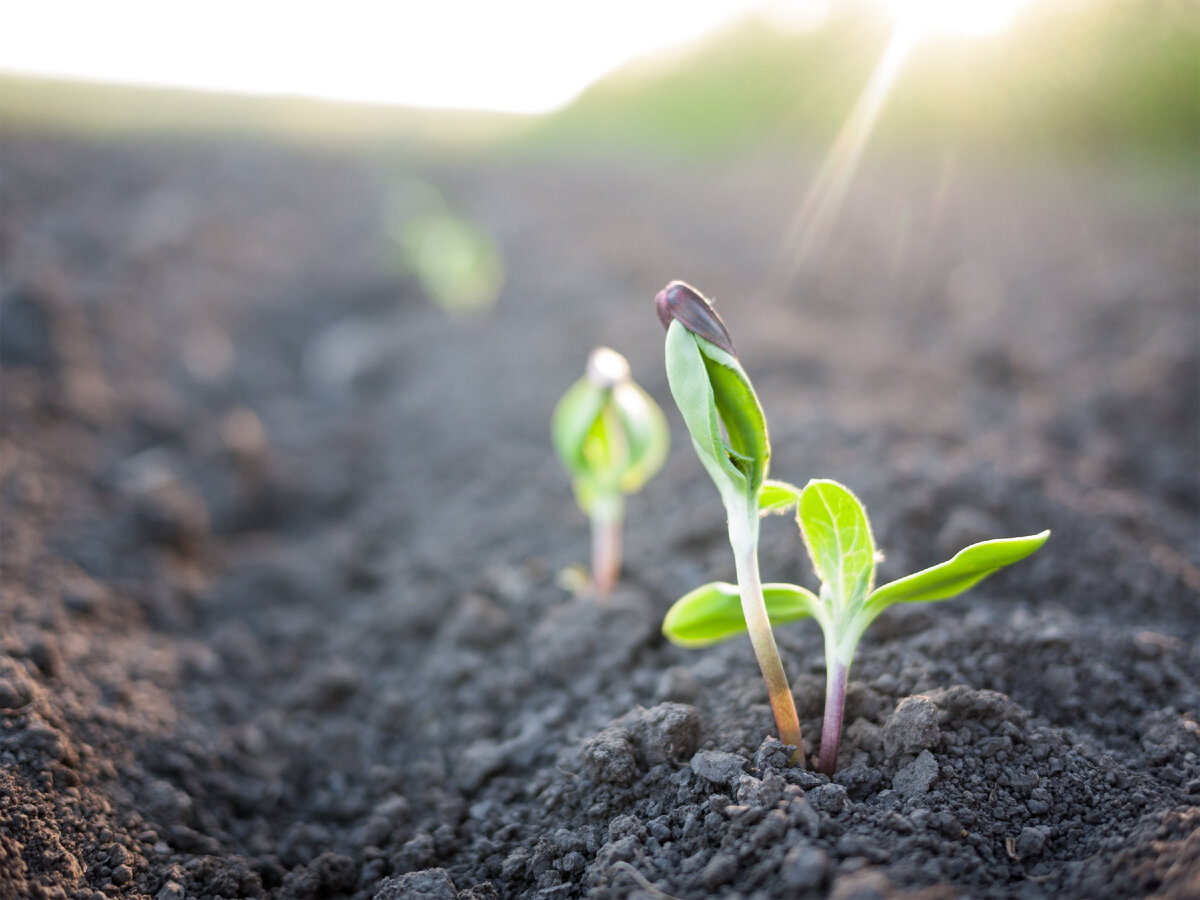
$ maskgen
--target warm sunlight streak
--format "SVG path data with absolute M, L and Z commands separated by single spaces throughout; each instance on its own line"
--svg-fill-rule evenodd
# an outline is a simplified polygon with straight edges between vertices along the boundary
M 1006 27 L 1021 9 L 1033 0 L 883 0 L 891 11 L 895 24 L 891 38 L 810 186 L 785 237 L 778 266 L 769 289 L 774 292 L 787 291 L 811 260 L 819 256 L 821 247 L 840 209 L 885 101 L 906 62 L 924 36 L 938 34 L 953 34 L 976 37 L 997 33 Z
M 965 35 L 980 36 L 994 34 L 1003 30 L 1023 7 L 1027 6 L 1032 0 L 885 0 L 898 27 L 909 30 L 918 35 L 955 33 Z
M 882 107 L 903 65 L 913 48 L 916 35 L 912 30 L 897 27 L 810 187 L 785 237 L 781 258 L 783 262 L 771 288 L 774 292 L 788 288 L 806 264 L 818 254 L 822 243 L 840 208 Z

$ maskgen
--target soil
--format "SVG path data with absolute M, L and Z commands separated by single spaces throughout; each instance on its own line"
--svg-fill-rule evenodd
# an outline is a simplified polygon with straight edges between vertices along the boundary
M 780 291 L 781 243 L 815 167 L 778 158 L 684 165 L 663 161 L 390 158 L 234 141 L 94 143 L 10 133 L 3 141 L 0 222 L 3 381 L 0 654 L 0 896 L 7 898 L 702 898 L 1180 898 L 1200 896 L 1200 225 L 1194 181 L 1144 183 L 1137 171 L 878 165 L 859 174 L 822 250 Z M 722 509 L 669 402 L 652 296 L 673 277 L 715 296 L 769 417 L 778 478 L 837 477 L 867 503 L 889 580 L 940 560 L 972 540 L 1053 529 L 1044 550 L 951 603 L 893 608 L 871 627 L 854 661 L 839 772 L 831 779 L 786 763 L 748 640 L 694 652 L 667 645 L 658 628 L 668 605 L 704 580 L 733 577 Z M 674 443 L 668 467 L 628 504 L 625 576 L 607 605 L 567 589 L 563 571 L 587 559 L 589 534 L 547 437 L 551 409 L 597 343 L 617 347 L 671 418 Z M 490 312 L 454 316 L 433 305 L 401 265 L 384 223 L 416 178 L 437 187 L 455 209 L 494 232 L 508 267 L 504 292 Z M 824 663 L 817 627 L 798 622 L 777 630 L 811 756 L 819 742 Z M 793 523 L 765 521 L 761 564 L 765 579 L 813 584 Z

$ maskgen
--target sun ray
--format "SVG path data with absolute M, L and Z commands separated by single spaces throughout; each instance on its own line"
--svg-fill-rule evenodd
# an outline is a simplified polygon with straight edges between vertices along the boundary
M 1002 31 L 1031 0 L 932 0 L 884 0 L 897 26 L 919 34 L 958 34 L 980 37 Z
M 918 36 L 913 29 L 897 27 L 813 181 L 785 235 L 778 274 L 774 280 L 772 293 L 777 295 L 790 289 L 807 264 L 820 250 L 842 204 L 883 105 Z
M 1005 29 L 1020 12 L 1035 0 L 883 0 L 895 23 L 891 38 L 819 169 L 785 234 L 778 263 L 767 283 L 768 292 L 776 297 L 790 290 L 813 258 L 819 255 L 846 197 L 882 108 L 901 70 L 917 44 L 927 37 L 948 34 L 978 37 L 993 35 Z

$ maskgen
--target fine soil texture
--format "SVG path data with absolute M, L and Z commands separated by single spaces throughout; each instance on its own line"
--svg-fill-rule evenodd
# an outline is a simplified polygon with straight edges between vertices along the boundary
M 3 363 L 0 654 L 0 896 L 7 898 L 458 898 L 1194 898 L 1200 895 L 1200 265 L 1196 186 L 1134 169 L 878 163 L 859 173 L 842 203 L 792 228 L 817 166 L 781 157 L 714 163 L 386 157 L 224 140 L 90 143 L 9 133 L 0 147 L 0 357 Z M 954 601 L 893 607 L 869 629 L 853 664 L 838 773 L 814 774 L 824 695 L 823 638 L 811 621 L 776 631 L 803 725 L 807 765 L 788 766 L 748 639 L 690 651 L 667 644 L 659 628 L 670 603 L 703 581 L 734 578 L 723 510 L 669 398 L 653 294 L 677 277 L 714 296 L 767 412 L 777 478 L 837 478 L 871 511 L 884 582 L 943 560 L 971 541 L 1053 530 L 1045 548 Z M 617 348 L 672 422 L 669 463 L 627 506 L 624 576 L 607 603 L 577 589 L 590 535 L 548 438 L 551 411 L 597 344 Z M 492 234 L 505 262 L 503 289 L 491 308 L 462 312 L 434 304 L 400 244 L 415 198 L 435 191 L 462 221 Z M 793 520 L 765 519 L 760 563 L 765 580 L 816 585 Z

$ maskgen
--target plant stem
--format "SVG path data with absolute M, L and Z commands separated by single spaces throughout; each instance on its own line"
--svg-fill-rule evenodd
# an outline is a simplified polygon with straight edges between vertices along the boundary
M 603 502 L 597 501 L 594 505 L 591 518 L 592 530 L 592 582 L 597 595 L 601 600 L 610 594 L 618 579 L 621 567 L 622 551 L 623 499 L 618 495 Z
M 731 514 L 729 528 L 743 612 L 754 651 L 767 687 L 769 699 L 782 743 L 797 747 L 791 759 L 793 764 L 803 764 L 803 754 L 801 729 L 792 694 L 773 635 L 763 596 L 757 558 L 758 520 L 756 509 L 744 518 Z
M 836 771 L 843 721 L 848 675 L 848 664 L 844 663 L 827 646 L 827 684 L 820 750 L 817 771 L 823 774 L 832 775 Z

